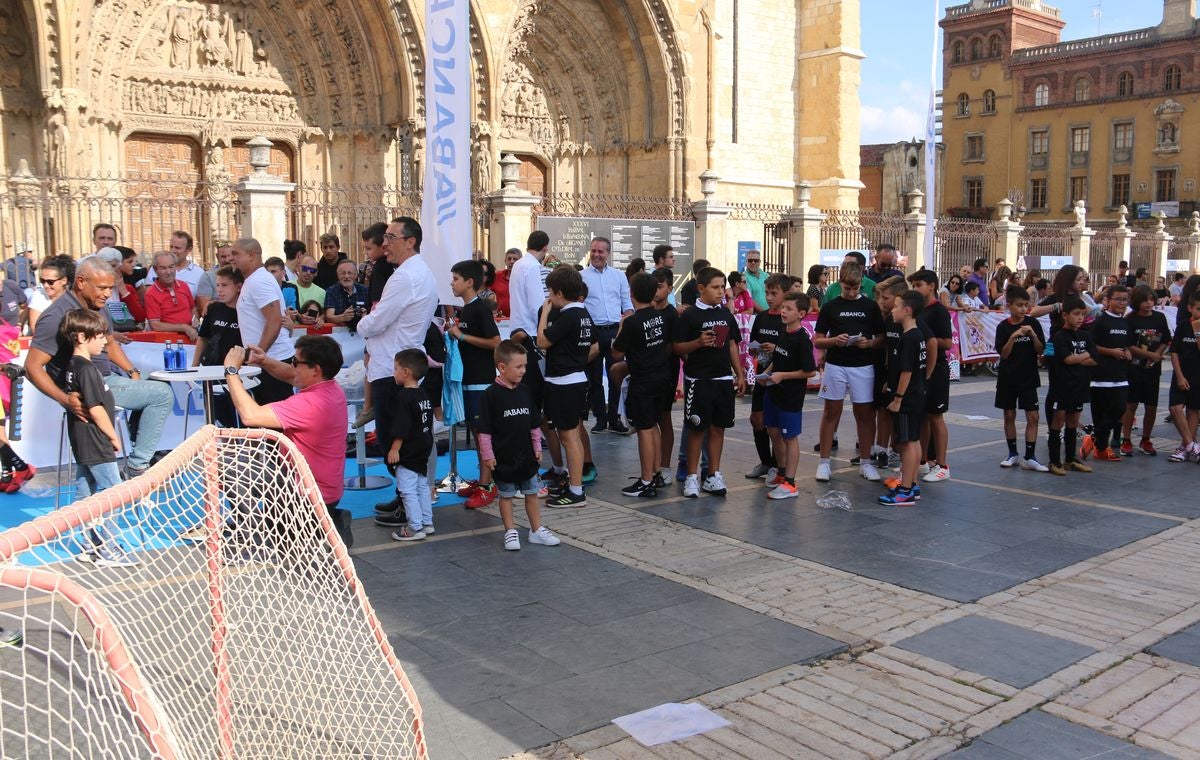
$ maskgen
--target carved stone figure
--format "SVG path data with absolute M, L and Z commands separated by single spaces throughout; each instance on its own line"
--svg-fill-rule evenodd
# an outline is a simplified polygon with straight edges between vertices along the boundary
M 170 46 L 170 64 L 173 68 L 190 69 L 195 66 L 194 49 L 194 29 L 191 14 L 191 8 L 174 6 L 168 10 L 168 22 Z
M 476 187 L 482 192 L 488 192 L 491 188 L 491 156 L 487 146 L 486 142 L 481 140 L 476 142 L 474 148 L 474 157 L 473 164 Z
M 1075 228 L 1082 228 L 1086 227 L 1086 208 L 1083 200 L 1078 200 L 1074 203 L 1073 210 L 1075 221 Z
M 137 62 L 152 67 L 163 66 L 164 48 L 167 38 L 167 22 L 163 19 L 158 19 L 152 25 L 148 31 L 137 56 Z
M 234 55 L 234 69 L 238 74 L 252 76 L 257 73 L 257 68 L 254 58 L 255 47 L 249 31 L 243 27 L 237 31 Z
M 64 114 L 56 113 L 51 116 L 47 129 L 47 143 L 49 151 L 49 162 L 52 173 L 58 176 L 65 176 L 67 171 L 67 157 L 70 141 L 70 129 L 66 126 Z
M 236 44 L 232 21 L 227 13 L 222 20 L 218 6 L 213 5 L 208 7 L 207 16 L 199 23 L 199 36 L 205 67 L 228 70 L 232 60 L 231 45 Z

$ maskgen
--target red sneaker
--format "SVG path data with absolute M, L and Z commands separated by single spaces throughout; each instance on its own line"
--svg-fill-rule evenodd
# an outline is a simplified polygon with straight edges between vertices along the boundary
M 478 509 L 489 505 L 495 498 L 497 494 L 497 490 L 494 484 L 485 489 L 477 486 L 475 490 L 467 500 L 464 506 L 469 509 Z
M 1094 456 L 1097 461 L 1116 462 L 1121 462 L 1121 456 L 1115 452 L 1111 448 L 1107 448 L 1096 452 Z
M 457 495 L 461 497 L 470 497 L 478 487 L 478 482 L 474 480 L 466 481 L 460 485 L 457 491 Z
M 1120 444 L 1120 455 L 1124 457 L 1132 457 L 1134 452 L 1131 440 L 1127 439 L 1123 439 Z
M 36 474 L 37 470 L 33 465 L 27 464 L 25 468 L 12 471 L 11 480 L 5 480 L 3 484 L 3 490 L 8 493 L 16 493 L 24 483 L 32 479 Z
M 1139 444 L 1139 448 L 1143 454 L 1151 456 L 1157 456 L 1157 451 L 1149 439 L 1143 438 Z
M 1083 437 L 1079 454 L 1081 460 L 1085 460 L 1091 456 L 1096 450 L 1095 440 L 1093 435 L 1088 434 Z

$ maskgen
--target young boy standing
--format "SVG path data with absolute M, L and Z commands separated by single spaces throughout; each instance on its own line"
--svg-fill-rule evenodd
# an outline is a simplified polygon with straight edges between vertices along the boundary
M 1105 301 L 1105 309 L 1092 324 L 1092 338 L 1096 353 L 1097 364 L 1092 373 L 1091 386 L 1091 399 L 1094 436 L 1085 437 L 1081 456 L 1085 458 L 1094 451 L 1097 461 L 1120 462 L 1122 458 L 1110 448 L 1115 434 L 1119 431 L 1122 418 L 1126 409 L 1128 386 L 1128 369 L 1131 356 L 1129 348 L 1131 337 L 1128 323 L 1124 315 L 1129 302 L 1129 288 L 1119 284 L 1108 289 Z
M 612 346 L 613 359 L 627 361 L 630 381 L 626 402 L 626 416 L 637 432 L 641 476 L 621 490 L 624 496 L 651 498 L 657 496 L 656 477 L 661 451 L 660 422 L 667 395 L 674 396 L 674 378 L 669 376 L 672 336 L 662 312 L 652 305 L 659 285 L 652 275 L 641 273 L 634 276 L 630 282 L 630 295 L 635 311 L 622 319 Z
M 1092 472 L 1091 468 L 1077 458 L 1077 440 L 1080 417 L 1089 394 L 1091 368 L 1096 366 L 1090 334 L 1081 328 L 1089 310 L 1083 300 L 1076 296 L 1063 303 L 1062 314 L 1063 327 L 1053 334 L 1047 355 L 1049 359 L 1049 388 L 1046 401 L 1049 430 L 1049 472 L 1061 476 L 1069 471 Z M 1064 466 L 1062 455 L 1064 424 L 1066 457 Z
M 751 343 L 758 343 L 760 356 L 769 356 L 783 331 L 780 309 L 784 294 L 791 286 L 790 278 L 783 274 L 775 274 L 767 278 L 765 285 L 765 297 L 768 307 L 767 311 L 758 312 L 754 317 L 749 336 Z M 763 421 L 767 388 L 756 383 L 752 391 L 750 420 L 759 461 L 745 476 L 750 479 L 765 477 L 772 481 L 772 469 L 778 470 L 776 455 L 781 452 L 781 442 L 772 439 Z
M 394 392 L 392 400 L 395 406 L 391 428 L 392 440 L 386 456 L 386 464 L 394 470 L 397 491 L 402 498 L 409 523 L 390 535 L 394 540 L 407 542 L 422 540 L 433 533 L 432 498 L 427 476 L 428 462 L 433 443 L 432 426 L 432 404 L 419 383 L 428 368 L 428 360 L 422 349 L 406 349 L 397 353 L 394 360 L 394 380 L 399 387 Z
M 1192 294 L 1186 307 L 1188 311 L 1186 317 L 1178 320 L 1176 330 L 1172 340 L 1172 358 L 1173 378 L 1168 399 L 1172 417 L 1181 436 L 1181 444 L 1168 459 L 1173 462 L 1191 461 L 1200 463 L 1200 446 L 1196 439 L 1197 426 L 1200 422 L 1200 348 L 1197 343 L 1197 335 L 1200 331 L 1200 291 Z
M 892 320 L 903 329 L 893 355 L 888 358 L 888 381 L 886 391 L 892 395 L 887 410 L 893 414 L 893 437 L 901 457 L 901 482 L 879 497 L 879 503 L 889 506 L 912 506 L 920 497 L 920 487 L 917 481 L 921 448 L 920 436 L 926 407 L 925 387 L 928 352 L 927 340 L 917 326 L 917 320 L 926 301 L 925 295 L 910 289 L 896 298 L 892 310 Z
M 1002 410 L 1008 454 L 999 465 L 1004 468 L 1011 468 L 1018 464 L 1023 469 L 1040 472 L 1048 472 L 1049 468 L 1037 461 L 1035 454 L 1039 420 L 1039 398 L 1040 376 L 1037 362 L 1044 349 L 1045 339 L 1040 323 L 1028 315 L 1030 304 L 1028 293 L 1022 286 L 1008 285 L 1005 291 L 1005 302 L 1010 316 L 996 327 L 995 344 L 1000 355 L 994 403 L 995 407 Z M 1016 412 L 1018 407 L 1026 413 L 1024 457 L 1018 455 L 1016 431 Z
M 920 313 L 920 320 L 925 323 L 932 334 L 929 343 L 926 395 L 927 406 L 922 437 L 922 461 L 928 460 L 928 471 L 922 468 L 923 481 L 928 482 L 938 482 L 950 479 L 950 470 L 948 464 L 948 429 L 943 418 L 949 404 L 950 374 L 947 353 L 953 342 L 952 322 L 949 312 L 938 298 L 938 274 L 929 270 L 922 270 L 908 277 L 911 286 L 927 299 Z
M 1130 384 L 1126 412 L 1122 422 L 1120 453 L 1122 457 L 1133 457 L 1134 448 L 1131 438 L 1138 405 L 1144 405 L 1145 413 L 1142 422 L 1141 439 L 1137 448 L 1146 455 L 1155 456 L 1157 452 L 1150 439 L 1157 416 L 1163 358 L 1171 342 L 1171 335 L 1165 313 L 1155 310 L 1155 295 L 1148 285 L 1139 285 L 1131 291 L 1130 300 L 1131 313 L 1126 317 L 1131 333 L 1130 350 L 1132 357 L 1129 373 Z
M 62 376 L 63 391 L 69 394 L 78 394 L 88 419 L 81 419 L 73 414 L 66 415 L 68 433 L 72 454 L 77 464 L 76 498 L 80 499 L 122 483 L 116 455 L 121 449 L 121 440 L 114 427 L 115 400 L 101 373 L 92 363 L 92 358 L 101 354 L 105 347 L 110 328 L 104 314 L 87 309 L 76 309 L 66 313 L 60 326 L 58 337 L 60 344 L 73 347 L 73 353 Z M 78 558 L 101 567 L 125 567 L 139 564 L 140 560 L 126 552 L 105 528 L 89 529 L 90 547 Z
M 673 343 L 678 327 L 679 312 L 670 301 L 673 278 L 671 270 L 661 266 L 652 273 L 657 286 L 653 305 L 664 320 L 669 350 L 667 380 L 668 388 L 664 388 L 661 407 L 659 411 L 660 447 L 659 469 L 655 477 L 655 486 L 659 489 L 665 488 L 671 473 L 672 456 L 675 440 L 674 429 L 671 414 L 676 395 L 676 388 L 680 376 L 681 360 L 673 351 Z
M 497 375 L 495 382 L 484 391 L 479 405 L 478 424 L 480 456 L 495 477 L 501 515 L 505 529 L 504 548 L 510 551 L 520 550 L 520 539 L 514 523 L 512 500 L 518 491 L 522 492 L 530 528 L 528 538 L 531 544 L 555 546 L 561 541 L 541 523 L 538 502 L 539 482 L 536 476 L 541 458 L 540 415 L 529 390 L 522 382 L 529 361 L 526 351 L 519 343 L 510 340 L 500 342 L 494 352 Z
M 807 387 L 807 379 L 815 374 L 816 369 L 811 340 L 800 322 L 808 311 L 809 299 L 807 295 L 789 292 L 778 306 L 782 329 L 772 346 L 772 351 L 767 376 L 761 380 L 767 391 L 764 401 L 763 419 L 772 439 L 780 440 L 780 475 L 767 495 L 769 499 L 784 499 L 797 497 L 798 492 L 795 481 L 800 452 L 798 437 L 802 428 L 802 410 Z
M 698 272 L 696 278 L 699 294 L 695 306 L 682 313 L 679 322 L 679 334 L 675 337 L 674 352 L 684 357 L 684 410 L 688 471 L 683 490 L 683 496 L 697 498 L 701 489 L 714 495 L 725 496 L 726 488 L 720 469 L 725 429 L 733 427 L 735 418 L 735 388 L 738 395 L 744 394 L 745 380 L 738 350 L 739 328 L 731 312 L 723 306 L 725 278 L 720 270 L 706 266 Z M 710 474 L 701 486 L 699 482 L 700 452 L 707 431 Z

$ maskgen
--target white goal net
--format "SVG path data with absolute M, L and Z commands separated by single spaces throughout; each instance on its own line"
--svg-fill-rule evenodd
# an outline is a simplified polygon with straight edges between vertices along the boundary
M 0 534 L 0 758 L 166 758 L 170 759 L 257 758 L 425 758 L 426 752 L 419 703 L 370 605 L 303 458 L 287 439 L 270 431 L 203 428 L 143 476 Z

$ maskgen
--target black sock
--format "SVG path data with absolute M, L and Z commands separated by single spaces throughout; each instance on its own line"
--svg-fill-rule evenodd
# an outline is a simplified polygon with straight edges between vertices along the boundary
M 793 477 L 784 477 L 784 483 L 785 481 L 788 485 L 795 486 L 795 478 Z
M 1051 464 L 1061 464 L 1062 436 L 1062 431 L 1057 429 L 1050 429 L 1049 434 L 1049 459 Z
M 1107 425 L 1096 424 L 1095 440 L 1096 450 L 1103 451 L 1109 448 L 1112 429 Z
M 1064 442 L 1066 461 L 1068 462 L 1077 461 L 1077 444 L 1078 428 L 1071 427 L 1066 429 Z
M 763 430 L 755 430 L 753 434 L 755 447 L 761 463 L 765 466 L 770 467 L 776 466 L 776 462 L 772 454 L 770 436 L 764 428 Z
M 0 465 L 6 470 L 12 469 L 14 466 L 13 460 L 16 454 L 8 443 L 0 444 Z
M 1025 454 L 1024 458 L 1027 460 L 1031 460 L 1035 458 L 1036 446 L 1036 442 L 1030 442 L 1026 441 L 1025 444 Z
M 1017 444 L 1017 439 L 1012 438 L 1010 439 L 1006 439 L 1010 457 L 1014 457 L 1018 455 Z

